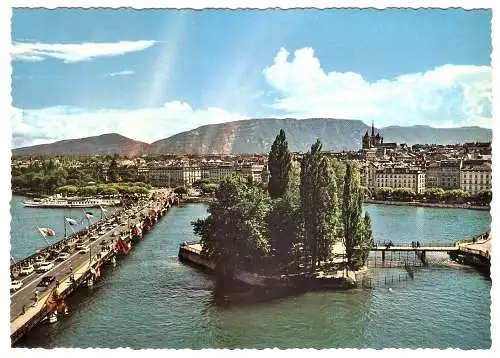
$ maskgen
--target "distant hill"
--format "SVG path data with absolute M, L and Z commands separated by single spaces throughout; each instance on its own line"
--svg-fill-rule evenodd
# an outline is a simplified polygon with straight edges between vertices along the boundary
M 79 139 L 65 140 L 49 144 L 13 149 L 13 155 L 66 155 L 117 154 L 125 156 L 133 156 L 147 153 L 158 154 L 230 154 L 253 153 L 268 153 L 273 142 L 280 129 L 285 129 L 290 151 L 307 151 L 317 138 L 321 139 L 324 150 L 341 151 L 357 150 L 361 148 L 361 138 L 370 127 L 360 120 L 349 120 L 322 118 L 298 120 L 294 119 L 254 119 L 207 125 L 160 140 L 150 144 L 133 140 L 115 133 Z M 427 126 L 415 126 L 409 127 L 392 126 L 375 130 L 384 137 L 384 142 L 394 142 L 411 144 L 451 144 L 478 141 L 491 141 L 492 135 L 491 129 L 476 127 L 444 128 L 434 128 Z
M 18 148 L 12 150 L 12 155 L 44 155 L 48 156 L 65 155 L 90 155 L 94 154 L 105 155 L 109 155 L 118 154 L 124 156 L 136 156 L 148 151 L 149 144 L 131 139 L 115 133 L 101 135 L 83 138 L 58 141 L 50 144 L 44 144 L 26 147 Z
M 324 150 L 341 151 L 357 150 L 361 148 L 361 137 L 370 127 L 360 120 L 348 120 L 319 118 L 302 120 L 290 119 L 256 119 L 231 122 L 203 126 L 193 130 L 180 133 L 165 139 L 152 143 L 150 149 L 154 153 L 187 153 L 200 154 L 221 153 L 228 154 L 251 153 L 268 153 L 275 137 L 281 128 L 285 130 L 290 150 L 295 151 L 307 151 L 317 138 L 321 139 Z M 427 126 L 418 126 L 406 127 L 393 126 L 375 130 L 384 137 L 384 142 L 393 142 L 406 143 L 410 145 L 418 143 L 439 144 L 451 144 L 475 141 L 491 141 L 491 130 L 479 127 L 443 128 L 434 128 Z

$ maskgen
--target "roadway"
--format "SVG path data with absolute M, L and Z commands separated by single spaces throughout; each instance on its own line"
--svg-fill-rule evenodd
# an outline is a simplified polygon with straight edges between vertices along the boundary
M 11 322 L 21 314 L 24 306 L 28 307 L 34 304 L 35 291 L 39 291 L 39 301 L 45 300 L 48 294 L 55 286 L 55 281 L 62 282 L 66 278 L 70 277 L 70 267 L 75 269 L 89 262 L 91 253 L 94 258 L 96 254 L 101 253 L 102 244 L 105 240 L 114 245 L 119 237 L 112 237 L 113 231 L 118 231 L 120 234 L 128 229 L 128 224 L 135 224 L 139 222 L 141 214 L 148 214 L 150 209 L 159 207 L 163 202 L 147 202 L 141 207 L 132 208 L 133 212 L 128 217 L 126 224 L 109 229 L 101 236 L 92 242 L 90 242 L 90 248 L 89 253 L 84 254 L 77 251 L 71 252 L 69 258 L 62 262 L 54 261 L 54 267 L 47 272 L 43 273 L 34 272 L 28 275 L 17 279 L 23 282 L 22 287 L 11 294 L 11 304 L 10 308 Z M 48 287 L 37 287 L 42 278 L 47 276 L 55 276 L 55 280 Z M 88 237 L 93 233 L 99 232 L 101 228 L 97 228 L 88 233 Z M 136 215 L 136 218 L 129 220 L 132 215 Z M 85 244 L 89 244 L 88 240 Z M 108 219 L 114 217 L 110 216 Z

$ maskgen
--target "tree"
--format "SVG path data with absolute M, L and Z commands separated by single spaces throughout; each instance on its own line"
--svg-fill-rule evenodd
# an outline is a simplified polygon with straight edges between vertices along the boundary
M 413 200 L 416 196 L 416 194 L 414 190 L 410 188 L 397 188 L 392 191 L 392 198 L 397 201 L 409 201 Z
M 77 194 L 79 189 L 77 186 L 71 185 L 67 185 L 65 186 L 64 186 L 57 188 L 56 192 L 60 193 L 66 196 L 73 196 Z
M 281 129 L 272 145 L 268 158 L 268 166 L 270 174 L 268 188 L 271 198 L 275 199 L 283 196 L 287 188 L 288 184 L 292 158 L 291 154 L 288 150 L 288 144 L 286 140 L 285 131 Z
M 492 191 L 490 190 L 485 190 L 487 191 L 482 191 L 471 196 L 470 200 L 476 204 L 485 206 L 490 204 L 492 199 Z
M 359 171 L 357 171 L 353 163 L 347 162 L 346 171 L 344 179 L 342 213 L 343 231 L 347 262 L 350 268 L 354 268 L 355 262 L 355 254 L 356 248 L 361 246 L 363 239 L 363 233 L 364 229 L 362 223 L 362 207 L 363 197 L 361 189 Z
M 298 241 L 299 226 L 300 220 L 300 211 L 298 207 L 291 196 L 287 195 L 285 197 L 277 199 L 273 202 L 273 205 L 266 218 L 267 223 L 269 230 L 269 242 L 270 250 L 279 268 L 291 265 L 294 260 L 292 251 L 294 246 Z
M 108 181 L 112 182 L 116 182 L 119 181 L 120 177 L 119 176 L 118 167 L 116 159 L 114 156 L 110 163 L 107 173 Z
M 311 272 L 315 271 L 317 266 L 320 261 L 326 259 L 330 252 L 330 247 L 334 239 L 334 233 L 337 209 L 336 184 L 334 172 L 330 166 L 328 160 L 321 153 L 322 143 L 318 140 L 305 155 L 301 163 L 300 182 L 300 199 L 304 230 L 304 249 L 306 257 L 310 257 L 310 268 Z
M 441 188 L 429 188 L 425 190 L 424 195 L 427 199 L 428 200 L 433 203 L 442 201 L 444 198 L 445 193 L 443 189 Z
M 238 268 L 256 268 L 264 257 L 268 255 L 268 234 L 265 219 L 271 207 L 269 197 L 266 191 L 257 186 L 248 186 L 240 176 L 230 175 L 222 179 L 215 195 L 217 200 L 208 207 L 209 214 L 207 218 L 198 220 L 192 223 L 195 233 L 201 237 L 202 252 L 215 262 L 217 269 L 218 278 L 229 276 Z
M 375 197 L 378 200 L 387 200 L 391 198 L 392 198 L 393 190 L 392 188 L 386 187 L 381 187 L 376 190 Z
M 202 183 L 200 186 L 201 191 L 205 194 L 214 194 L 216 189 L 217 189 L 218 185 L 216 184 Z
M 174 189 L 174 193 L 180 195 L 182 199 L 183 194 L 184 195 L 189 193 L 188 192 L 187 188 L 183 186 L 179 186 Z
M 364 220 L 359 222 L 360 225 L 359 230 L 362 234 L 360 237 L 359 249 L 356 252 L 356 263 L 358 266 L 362 266 L 365 264 L 369 254 L 369 252 L 374 245 L 373 235 L 371 225 L 371 220 L 369 214 L 365 212 Z
M 467 192 L 463 190 L 459 189 L 455 189 L 451 190 L 445 190 L 443 195 L 443 199 L 447 202 L 458 203 L 463 203 L 470 199 L 470 194 Z

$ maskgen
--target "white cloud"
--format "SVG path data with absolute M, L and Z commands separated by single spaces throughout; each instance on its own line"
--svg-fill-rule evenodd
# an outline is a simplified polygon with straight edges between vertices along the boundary
M 14 42 L 11 54 L 13 60 L 26 61 L 42 61 L 48 58 L 58 59 L 67 63 L 71 63 L 92 60 L 99 57 L 110 57 L 122 55 L 127 53 L 141 51 L 154 45 L 157 41 L 121 41 L 112 43 L 72 43 L 54 44 L 38 43 Z
M 238 113 L 231 113 L 219 108 L 193 109 L 189 104 L 178 101 L 173 101 L 164 104 L 162 107 L 127 110 L 112 109 L 94 110 L 63 106 L 45 108 L 41 109 L 23 109 L 13 108 L 11 115 L 13 147 L 27 146 L 44 143 L 49 143 L 59 140 L 73 138 L 78 138 L 108 133 L 118 133 L 130 138 L 150 143 L 163 138 L 204 125 L 246 119 L 246 117 Z
M 325 72 L 312 48 L 303 48 L 295 51 L 293 59 L 289 60 L 289 52 L 282 47 L 274 58 L 274 64 L 264 69 L 263 73 L 268 83 L 280 96 L 270 106 L 283 113 L 283 116 L 300 118 L 311 117 L 328 117 L 374 121 L 378 126 L 426 124 L 434 126 L 449 127 L 472 125 L 491 127 L 491 105 L 492 75 L 490 66 L 472 66 L 444 65 L 423 73 L 407 74 L 399 76 L 393 79 L 370 82 L 364 79 L 360 74 L 349 72 Z
M 129 70 L 122 70 L 124 71 L 113 72 L 105 74 L 104 76 L 108 77 L 123 76 L 131 75 L 135 73 L 135 71 Z

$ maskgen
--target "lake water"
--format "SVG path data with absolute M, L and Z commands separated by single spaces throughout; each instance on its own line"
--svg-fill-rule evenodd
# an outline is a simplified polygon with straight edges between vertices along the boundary
M 144 348 L 307 348 L 415 348 L 419 347 L 438 348 L 486 349 L 490 347 L 490 297 L 491 281 L 471 269 L 436 266 L 415 270 L 415 280 L 389 288 L 359 289 L 342 292 L 314 292 L 263 303 L 222 307 L 214 304 L 213 293 L 214 283 L 209 276 L 179 262 L 177 256 L 179 242 L 196 239 L 189 222 L 206 215 L 206 205 L 192 204 L 170 210 L 133 252 L 113 268 L 109 267 L 93 288 L 82 287 L 68 302 L 72 310 L 71 315 L 52 325 L 40 325 L 17 344 L 24 347 L 92 347 L 115 348 L 119 347 Z M 457 209 L 440 209 L 373 205 L 364 206 L 372 218 L 375 239 L 397 242 L 450 242 L 489 230 L 491 218 L 488 212 Z M 12 253 L 22 257 L 43 246 L 43 242 L 29 226 L 34 222 L 44 226 L 62 226 L 63 210 L 23 209 L 20 197 L 14 197 L 12 209 Z

